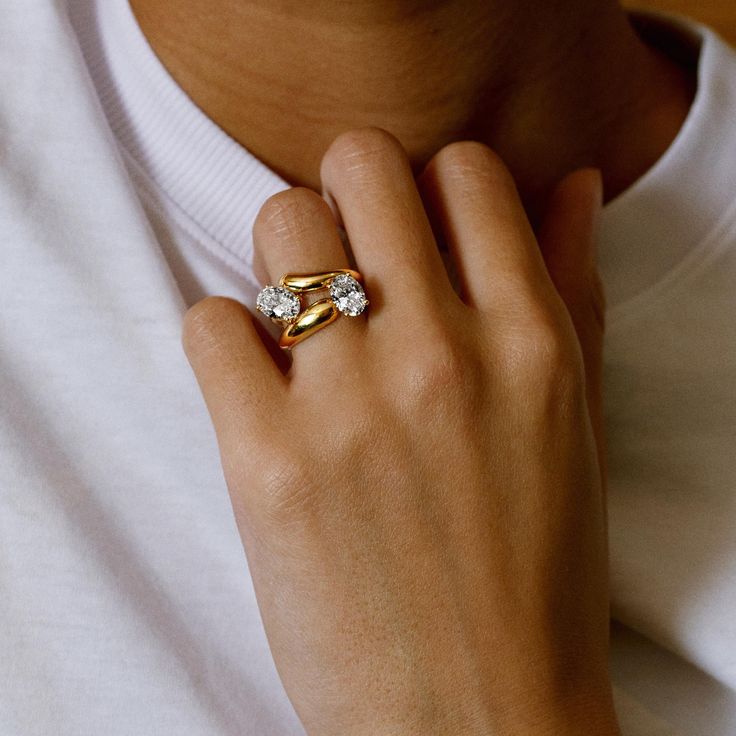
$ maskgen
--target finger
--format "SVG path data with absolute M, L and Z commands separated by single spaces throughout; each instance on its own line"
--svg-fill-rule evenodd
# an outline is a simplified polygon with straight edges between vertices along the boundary
M 553 289 L 533 233 L 510 173 L 498 156 L 484 144 L 472 141 L 464 141 L 447 145 L 432 158 L 418 179 L 419 189 L 443 236 L 455 265 L 462 295 L 465 302 L 479 309 L 508 309 L 509 300 L 522 296 L 536 300 L 551 297 Z
M 191 307 L 184 316 L 182 338 L 183 347 L 194 372 L 207 406 L 221 447 L 223 443 L 242 435 L 243 431 L 253 430 L 252 436 L 264 436 L 271 425 L 275 407 L 280 406 L 285 394 L 287 381 L 270 355 L 256 328 L 255 319 L 240 302 L 224 297 L 208 297 Z
M 431 305 L 437 299 L 455 299 L 412 173 L 407 155 L 399 142 L 387 132 L 377 128 L 366 128 L 342 134 L 334 141 L 322 160 L 321 175 L 324 192 L 334 203 L 347 233 L 353 253 L 364 276 L 372 306 L 372 321 L 385 311 L 409 313 L 408 304 L 413 300 L 413 308 Z
M 328 205 L 319 194 L 306 188 L 298 187 L 283 191 L 269 198 L 258 213 L 253 228 L 254 246 L 271 284 L 278 284 L 280 277 L 287 273 L 299 274 L 348 268 L 350 264 L 333 215 Z M 294 350 L 293 373 L 314 371 L 316 364 L 325 367 L 324 356 L 336 348 L 339 341 L 342 354 L 347 354 L 351 344 L 365 327 L 365 317 L 350 317 L 340 314 L 336 320 L 302 342 Z M 328 296 L 327 291 L 321 291 L 302 295 L 303 306 Z
M 604 302 L 602 286 L 597 270 L 595 257 L 602 197 L 601 173 L 595 169 L 581 169 L 569 175 L 560 182 L 552 193 L 539 233 L 539 244 L 552 280 L 569 313 L 581 347 L 585 368 L 588 405 L 598 448 L 601 467 L 605 469 L 605 454 L 602 391 L 603 342 L 604 324 Z

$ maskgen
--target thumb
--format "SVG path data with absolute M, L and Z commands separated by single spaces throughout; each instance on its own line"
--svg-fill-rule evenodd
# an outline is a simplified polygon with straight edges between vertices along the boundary
M 603 340 L 605 303 L 603 289 L 596 265 L 596 253 L 602 197 L 602 184 L 599 169 L 588 168 L 575 171 L 561 180 L 552 193 L 538 235 L 539 245 L 552 280 L 568 310 L 581 347 L 585 367 L 587 400 L 597 446 L 605 487 L 605 451 L 602 388 Z

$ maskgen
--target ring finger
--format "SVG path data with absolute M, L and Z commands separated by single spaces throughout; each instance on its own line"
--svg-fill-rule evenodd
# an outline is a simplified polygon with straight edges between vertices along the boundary
M 264 268 L 269 284 L 277 285 L 284 274 L 301 274 L 349 268 L 348 258 L 337 228 L 337 224 L 330 208 L 321 196 L 307 188 L 295 187 L 272 196 L 264 203 L 254 223 L 253 236 L 257 257 Z M 349 317 L 339 314 L 335 321 L 304 340 L 294 349 L 299 352 L 292 371 L 294 376 L 303 371 L 310 373 L 316 368 L 322 371 L 331 362 L 324 357 L 336 349 L 339 340 L 341 354 L 345 353 L 346 340 L 354 340 L 356 332 L 364 330 L 364 319 Z M 302 294 L 302 309 L 312 302 L 330 297 L 326 290 Z

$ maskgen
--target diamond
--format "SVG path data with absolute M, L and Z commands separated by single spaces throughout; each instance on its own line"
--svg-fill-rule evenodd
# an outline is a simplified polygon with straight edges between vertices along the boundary
M 301 305 L 298 297 L 287 288 L 279 286 L 267 286 L 257 295 L 256 305 L 257 309 L 267 316 L 275 320 L 286 322 L 292 322 L 299 314 Z
M 365 293 L 360 283 L 352 276 L 348 274 L 340 274 L 331 281 L 329 287 L 330 295 L 337 308 L 343 313 L 349 316 L 358 316 L 363 312 L 368 303 Z

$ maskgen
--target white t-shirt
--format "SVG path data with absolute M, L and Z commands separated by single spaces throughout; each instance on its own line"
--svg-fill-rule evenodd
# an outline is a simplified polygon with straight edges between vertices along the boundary
M 72 0 L 30 2 L 4 2 L 0 35 L 0 736 L 280 736 L 303 733 L 274 669 L 228 499 L 210 421 L 180 346 L 181 317 L 187 306 L 208 293 L 228 294 L 251 306 L 259 286 L 252 276 L 250 227 L 263 199 L 288 185 L 208 120 L 175 85 L 147 45 L 124 0 Z M 601 265 L 609 296 L 607 359 L 607 417 L 610 440 L 610 515 L 613 612 L 612 668 L 624 736 L 736 734 L 736 55 L 711 30 L 681 25 L 682 43 L 700 44 L 697 97 L 682 131 L 659 163 L 604 210 Z

